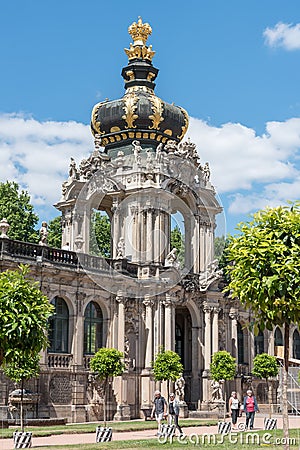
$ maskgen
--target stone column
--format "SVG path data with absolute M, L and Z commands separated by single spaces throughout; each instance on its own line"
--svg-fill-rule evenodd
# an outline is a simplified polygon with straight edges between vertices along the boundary
M 212 309 L 210 305 L 205 302 L 203 306 L 205 325 L 204 340 L 204 363 L 205 367 L 202 375 L 203 379 L 203 402 L 206 403 L 210 400 L 210 382 L 208 378 L 209 376 L 209 372 L 211 360 L 211 313 Z
M 115 420 L 130 420 L 130 407 L 127 402 L 127 383 L 122 375 L 115 378 L 113 382 L 115 388 L 115 392 L 117 392 L 117 411 L 114 417 Z M 118 305 L 118 350 L 124 353 L 125 331 L 125 309 L 126 299 L 121 292 L 117 292 L 116 301 Z
M 199 215 L 194 216 L 194 225 L 192 235 L 192 262 L 193 272 L 195 273 L 199 273 L 200 271 L 200 244 L 199 223 Z
M 155 214 L 154 225 L 153 234 L 153 238 L 152 240 L 153 244 L 153 248 L 154 252 L 153 251 L 154 257 L 154 261 L 155 263 L 159 263 L 160 261 L 160 238 L 159 240 L 160 232 L 160 211 L 156 209 Z
M 172 296 L 168 294 L 166 294 L 165 299 L 163 302 L 165 309 L 165 316 L 164 331 L 165 337 L 164 335 L 165 350 L 170 350 L 174 351 L 175 349 L 175 313 L 174 302 Z
M 136 262 L 137 260 L 138 240 L 138 208 L 136 205 L 132 205 L 134 206 L 131 206 L 131 213 L 133 217 L 132 221 L 131 238 L 132 262 Z
M 153 359 L 153 335 L 154 337 L 153 328 L 153 309 L 154 301 L 150 296 L 146 296 L 143 302 L 145 309 L 145 313 L 144 317 L 145 323 L 145 342 L 146 346 L 145 351 L 145 364 L 144 368 L 141 373 L 141 411 L 145 410 L 144 414 L 148 413 L 149 414 L 152 408 L 153 389 L 154 385 L 151 380 L 152 371 L 151 367 L 151 363 Z
M 210 365 L 211 361 L 211 317 L 212 307 L 206 303 L 203 305 L 203 309 L 205 316 L 205 349 L 204 347 L 205 353 L 204 357 L 205 363 L 205 370 L 209 370 Z
M 214 353 L 218 352 L 219 348 L 219 341 L 218 343 L 219 338 L 219 334 L 218 333 L 219 329 L 218 324 L 218 316 L 220 309 L 218 306 L 214 306 L 212 310 L 213 315 L 212 316 L 212 353 Z
M 200 259 L 199 257 L 200 272 L 204 272 L 206 268 L 205 253 L 205 231 L 203 222 L 200 222 L 200 228 L 199 245 Z
M 152 222 L 153 224 L 152 216 L 153 212 L 154 212 L 152 208 L 148 208 L 146 215 L 146 253 L 146 258 L 148 262 L 152 262 L 154 257 L 153 251 L 154 247 L 153 236 L 153 227 Z
M 117 252 L 117 247 L 119 240 L 121 236 L 120 229 L 120 224 L 119 209 L 118 204 L 119 206 L 119 198 L 114 196 L 113 201 L 113 205 L 111 209 L 113 215 L 111 223 L 112 225 L 112 258 L 116 258 Z
M 238 314 L 237 310 L 232 308 L 229 313 L 229 317 L 231 320 L 231 353 L 233 357 L 238 358 L 237 345 L 238 336 L 237 335 L 237 326 Z
M 147 296 L 143 302 L 145 306 L 145 320 L 146 336 L 146 340 L 145 363 L 145 368 L 147 369 L 151 368 L 151 363 L 153 359 L 153 307 L 154 303 L 153 299 L 151 299 L 150 295 L 149 297 Z

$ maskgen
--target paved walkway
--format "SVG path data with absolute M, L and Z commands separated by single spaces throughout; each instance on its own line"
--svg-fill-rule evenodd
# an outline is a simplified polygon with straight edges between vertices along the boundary
M 83 434 L 68 434 L 54 435 L 50 437 L 32 437 L 32 448 L 45 446 L 64 445 L 90 444 L 95 443 L 95 439 L 96 433 L 87 433 Z M 156 430 L 144 430 L 142 431 L 118 432 L 113 432 L 113 441 L 124 440 L 156 439 Z M 217 434 L 217 426 L 200 426 L 184 428 L 184 419 L 181 422 L 184 433 L 188 436 L 192 434 L 200 435 L 205 434 Z M 14 448 L 13 439 L 0 439 L 0 450 L 10 450 Z M 264 426 L 264 419 L 262 415 L 257 414 L 255 418 L 255 431 L 263 430 Z M 300 428 L 300 418 L 292 416 L 293 417 L 289 417 L 289 422 L 290 428 Z M 282 417 L 277 416 L 277 427 L 282 429 Z M 240 418 L 238 423 L 244 423 L 244 418 Z

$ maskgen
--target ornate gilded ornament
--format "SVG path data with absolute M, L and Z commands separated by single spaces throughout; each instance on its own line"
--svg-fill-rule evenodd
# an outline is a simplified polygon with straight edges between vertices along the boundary
M 122 117 L 122 119 L 126 121 L 127 124 L 126 128 L 136 128 L 136 125 L 134 125 L 134 121 L 138 118 L 138 115 L 134 114 L 135 110 L 136 110 L 137 106 L 138 97 L 133 93 L 128 93 L 123 97 L 124 101 L 124 105 L 123 110 L 124 108 L 125 113 Z
M 159 130 L 159 127 L 160 123 L 165 119 L 162 117 L 163 111 L 163 103 L 159 98 L 154 95 L 153 95 L 149 97 L 152 104 L 152 108 L 153 114 L 149 116 L 149 119 L 152 120 L 152 126 L 149 127 L 149 129 L 155 129 Z
M 145 45 L 149 35 L 151 35 L 152 31 L 152 30 L 151 26 L 147 23 L 142 24 L 142 20 L 139 16 L 138 21 L 138 23 L 134 22 L 129 26 L 128 31 L 132 38 L 134 42 L 134 45 Z
M 189 117 L 187 112 L 184 108 L 180 107 L 179 107 L 182 112 L 184 116 L 185 123 L 184 124 L 181 128 L 182 128 L 182 132 L 180 136 L 177 136 L 180 141 L 184 136 L 185 135 L 189 125 Z
M 101 135 L 105 134 L 105 131 L 101 131 L 100 125 L 101 126 L 99 119 L 98 121 L 98 112 L 100 108 L 103 104 L 107 103 L 107 101 L 103 101 L 95 105 L 92 111 L 92 115 L 91 120 L 93 127 L 96 132 L 95 134 L 97 134 Z
M 129 60 L 131 60 L 137 58 L 147 59 L 151 62 L 154 55 L 155 55 L 155 51 L 152 50 L 152 45 L 148 46 L 150 47 L 144 46 L 135 46 L 130 43 L 130 48 L 128 49 L 125 48 L 124 50 Z

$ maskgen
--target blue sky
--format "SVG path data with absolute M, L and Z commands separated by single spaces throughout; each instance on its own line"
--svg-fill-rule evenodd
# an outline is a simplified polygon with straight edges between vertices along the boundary
M 71 155 L 78 162 L 92 151 L 93 143 L 89 128 L 90 116 L 93 105 L 101 100 L 119 98 L 124 94 L 123 81 L 119 72 L 128 62 L 123 50 L 132 41 L 127 31 L 129 25 L 140 16 L 152 26 L 153 31 L 148 41 L 156 52 L 153 63 L 160 70 L 157 80 L 156 94 L 165 100 L 184 107 L 191 117 L 191 124 L 187 134 L 196 145 L 202 162 L 209 161 L 212 173 L 211 178 L 224 209 L 218 233 L 233 233 L 236 224 L 260 208 L 279 204 L 300 198 L 300 0 L 243 0 L 208 0 L 187 1 L 117 2 L 53 0 L 49 2 L 30 0 L 17 2 L 5 2 L 1 5 L 0 30 L 1 81 L 0 86 L 0 181 L 15 180 L 31 194 L 35 209 L 42 220 L 48 220 L 58 215 L 52 204 L 59 200 L 62 182 L 66 179 Z

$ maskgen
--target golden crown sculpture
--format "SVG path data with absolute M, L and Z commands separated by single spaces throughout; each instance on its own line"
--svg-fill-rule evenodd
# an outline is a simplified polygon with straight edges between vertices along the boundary
M 149 35 L 151 35 L 152 31 L 152 30 L 151 26 L 147 23 L 142 24 L 142 18 L 140 17 L 139 16 L 137 24 L 136 22 L 132 23 L 133 24 L 129 26 L 128 31 L 132 38 L 134 42 L 133 45 L 145 45 Z
M 130 48 L 128 49 L 125 48 L 124 50 L 127 55 L 129 60 L 137 58 L 148 59 L 150 62 L 155 54 L 155 51 L 152 50 L 152 44 L 148 47 L 145 45 L 149 35 L 152 33 L 152 27 L 147 23 L 143 24 L 140 16 L 137 23 L 135 22 L 129 26 L 128 31 L 132 38 L 134 42 L 130 44 Z

